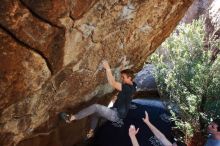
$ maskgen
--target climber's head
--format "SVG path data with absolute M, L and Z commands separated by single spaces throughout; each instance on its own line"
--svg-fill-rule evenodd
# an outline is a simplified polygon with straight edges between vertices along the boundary
M 127 84 L 131 84 L 134 77 L 134 75 L 133 71 L 129 69 L 124 69 L 126 70 L 122 70 L 121 73 L 121 78 L 122 82 Z

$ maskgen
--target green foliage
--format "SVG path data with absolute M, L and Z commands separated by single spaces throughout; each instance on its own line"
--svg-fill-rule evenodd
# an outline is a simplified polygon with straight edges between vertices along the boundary
M 177 127 L 181 129 L 185 134 L 188 138 L 192 136 L 194 132 L 200 131 L 201 120 L 206 121 L 210 120 L 210 118 L 216 118 L 220 112 L 220 56 L 218 55 L 216 60 L 211 62 L 211 56 L 212 54 L 210 50 L 215 47 L 220 48 L 220 40 L 209 40 L 206 48 L 204 40 L 205 40 L 204 21 L 201 19 L 198 20 L 191 23 L 193 24 L 182 24 L 178 26 L 176 30 L 161 46 L 158 51 L 153 54 L 150 59 L 155 66 L 155 76 L 158 86 L 160 92 L 163 97 L 176 104 L 179 106 L 179 113 L 181 117 L 181 120 L 177 118 L 175 112 L 173 112 L 173 119 L 175 120 Z

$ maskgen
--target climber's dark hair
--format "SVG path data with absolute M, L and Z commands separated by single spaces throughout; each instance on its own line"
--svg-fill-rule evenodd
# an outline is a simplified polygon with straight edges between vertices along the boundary
M 134 76 L 134 72 L 130 69 L 126 69 L 124 70 L 123 70 L 119 73 L 124 74 L 128 75 L 127 76 L 132 78 L 133 80 Z

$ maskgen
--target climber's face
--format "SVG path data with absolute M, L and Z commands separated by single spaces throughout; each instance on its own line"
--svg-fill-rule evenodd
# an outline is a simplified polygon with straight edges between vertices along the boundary
M 121 74 L 121 79 L 124 84 L 130 84 L 132 82 L 132 78 L 128 76 L 126 75 L 128 74 Z

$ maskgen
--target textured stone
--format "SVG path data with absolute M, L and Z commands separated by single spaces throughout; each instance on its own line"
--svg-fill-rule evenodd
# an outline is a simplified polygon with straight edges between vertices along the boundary
M 206 16 L 206 30 L 212 38 L 213 35 L 215 35 L 219 37 L 220 37 L 220 14 L 219 16 L 220 12 L 220 1 L 218 0 L 214 0 L 209 9 Z
M 71 3 L 70 16 L 75 20 L 81 18 L 83 15 L 84 14 L 98 1 L 96 0 L 73 0 Z
M 63 47 L 65 40 L 64 34 L 64 30 L 56 28 L 36 17 L 21 3 L 17 0 L 13 0 L 9 1 L 7 0 L 3 0 L 1 1 L 0 10 L 0 26 L 4 28 L 6 30 L 10 32 L 10 34 L 17 38 L 17 40 L 18 40 L 39 53 L 42 57 L 46 59 L 48 66 L 52 72 L 57 72 L 62 67 L 63 63 Z
M 155 67 L 154 69 L 154 65 L 150 64 L 146 64 L 148 65 L 145 65 L 143 69 L 139 72 L 138 73 L 135 78 L 135 82 L 137 83 L 137 91 L 157 91 L 157 87 L 155 79 L 153 75 Z
M 197 19 L 202 15 L 206 14 L 210 6 L 214 0 L 194 0 L 193 4 L 191 5 L 187 11 L 187 12 L 181 21 L 182 22 L 186 23 L 190 23 L 195 19 Z
M 100 1 L 76 0 L 69 1 L 49 0 L 40 1 L 34 0 L 10 0 L 12 1 L 2 0 L 0 7 L 0 27 L 7 38 L 1 39 L 0 43 L 3 48 L 9 52 L 14 48 L 13 53 L 15 54 L 2 63 L 1 72 L 5 72 L 19 73 L 13 76 L 13 80 L 18 81 L 22 81 L 23 84 L 11 82 L 12 78 L 9 73 L 5 74 L 1 73 L 1 79 L 5 79 L 0 84 L 0 88 L 5 90 L 6 86 L 10 87 L 5 98 L 0 99 L 3 107 L 0 114 L 0 145 L 8 146 L 14 144 L 22 145 L 22 139 L 29 146 L 28 139 L 32 139 L 29 142 L 42 138 L 40 133 L 45 133 L 47 142 L 42 142 L 45 146 L 50 144 L 53 145 L 72 145 L 82 138 L 82 131 L 86 129 L 86 125 L 81 125 L 78 130 L 74 128 L 73 132 L 67 131 L 70 136 L 68 137 L 57 129 L 62 128 L 57 118 L 58 113 L 69 107 L 75 112 L 80 109 L 83 103 L 92 103 L 91 99 L 110 96 L 113 90 L 107 83 L 105 72 L 99 69 L 99 65 L 104 58 L 108 60 L 115 75 L 118 76 L 121 61 L 125 60 L 127 68 L 131 68 L 138 72 L 146 59 L 169 35 L 181 19 L 189 6 L 190 6 L 193 0 L 129 0 L 98 0 Z M 13 38 L 11 43 L 4 43 L 9 38 Z M 77 133 L 79 136 L 74 140 L 70 139 Z M 58 137 L 57 144 L 53 143 L 54 137 Z M 24 63 L 24 68 L 16 66 Z M 4 53 L 1 49 L 1 61 Z M 39 57 L 34 58 L 32 53 Z M 50 132 L 51 128 L 55 131 Z M 29 81 L 32 85 L 26 83 Z M 41 61 L 45 61 L 43 65 Z M 39 81 L 37 85 L 34 83 Z M 10 101 L 6 104 L 6 100 Z M 44 76 L 44 69 L 46 72 Z M 17 94 L 18 91 L 21 95 Z
M 220 39 L 220 14 L 219 16 L 220 12 L 220 1 L 218 0 L 214 0 L 209 9 L 206 15 L 205 23 L 206 37 L 206 42 L 208 42 L 208 40 L 213 40 Z M 217 55 L 220 53 L 220 48 L 219 48 L 215 46 L 212 49 L 212 60 L 215 60 Z
M 26 97 L 27 99 L 34 92 L 40 89 L 41 87 L 50 76 L 51 74 L 44 59 L 38 53 L 34 52 L 28 48 L 17 42 L 4 31 L 0 28 L 0 56 L 1 60 L 0 65 L 0 106 L 0 111 L 6 109 L 12 105 L 17 103 L 22 100 Z M 10 118 L 15 119 L 20 118 L 22 119 L 20 124 L 15 126 L 21 128 L 27 125 L 29 121 L 26 117 L 31 116 L 27 112 L 26 108 L 29 104 L 29 102 L 25 102 L 20 106 L 15 106 L 13 110 L 15 110 L 5 114 L 9 114 Z M 2 133 L 2 125 L 5 121 L 0 119 L 0 133 L 1 137 L 0 142 L 1 145 L 12 145 L 13 143 L 14 133 Z M 13 125 L 9 122 L 7 127 L 13 129 Z M 20 115 L 15 115 L 12 113 L 20 111 Z M 1 112 L 1 116 L 5 116 L 4 113 Z
M 220 10 L 220 1 L 218 0 L 195 0 L 188 10 L 187 12 L 181 21 L 181 22 L 186 23 L 191 23 L 194 19 L 198 19 L 200 16 L 204 15 L 205 21 L 205 26 L 206 38 L 205 38 L 207 46 L 208 46 L 208 41 L 213 38 L 216 39 L 220 37 L 220 16 L 219 18 Z M 220 52 L 219 48 L 215 47 L 211 49 L 213 53 L 212 56 L 212 60 L 214 60 L 215 59 L 217 54 Z
M 48 68 L 44 59 L 39 55 L 28 48 L 17 42 L 4 31 L 0 28 L 0 59 L 1 57 L 0 66 L 0 103 L 0 111 L 17 102 L 28 96 L 35 91 L 39 90 L 41 86 L 50 76 L 50 72 Z
M 29 9 L 36 15 L 45 21 L 48 22 L 53 25 L 58 26 L 62 26 L 59 20 L 59 19 L 63 17 L 68 16 L 70 3 L 69 1 L 71 0 L 36 0 L 21 0 L 25 6 Z

